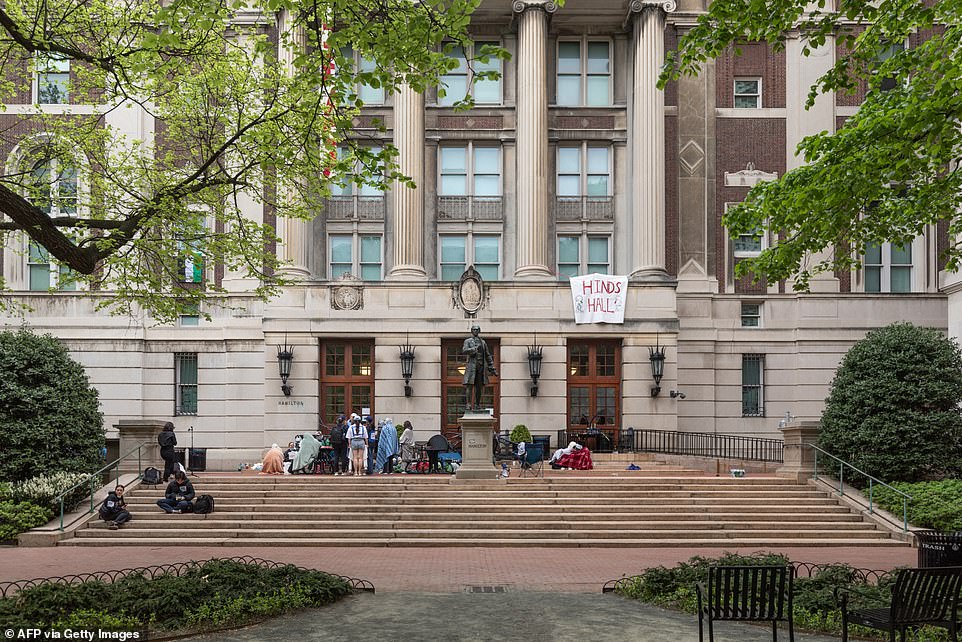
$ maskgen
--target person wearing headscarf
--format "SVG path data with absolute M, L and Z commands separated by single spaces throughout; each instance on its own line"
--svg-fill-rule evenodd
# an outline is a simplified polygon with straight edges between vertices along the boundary
M 404 467 L 402 471 L 406 473 L 410 464 L 415 461 L 415 439 L 413 431 L 413 427 L 410 421 L 405 421 L 403 425 L 404 429 L 400 438 L 401 454 L 402 461 Z
M 391 466 L 393 458 L 398 452 L 398 437 L 396 429 L 392 422 L 391 418 L 386 418 L 379 434 L 377 457 L 374 469 L 380 473 L 387 473 L 391 472 Z
M 262 465 L 261 474 L 283 474 L 284 470 L 284 465 L 283 452 L 275 442 L 264 456 Z

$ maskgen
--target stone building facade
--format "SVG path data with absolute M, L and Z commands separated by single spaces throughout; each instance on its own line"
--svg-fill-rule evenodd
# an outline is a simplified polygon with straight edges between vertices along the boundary
M 281 252 L 300 283 L 266 304 L 251 298 L 246 274 L 208 273 L 231 292 L 231 307 L 210 310 L 212 321 L 185 316 L 177 325 L 158 326 L 145 319 L 106 317 L 94 309 L 100 294 L 56 291 L 56 268 L 31 255 L 24 239 L 11 236 L 3 254 L 3 273 L 16 298 L 30 305 L 28 324 L 62 338 L 99 388 L 110 438 L 119 419 L 155 418 L 172 421 L 208 452 L 208 467 L 226 469 L 258 458 L 263 447 L 330 422 L 337 414 L 369 408 L 376 416 L 412 421 L 419 439 L 454 428 L 463 405 L 458 351 L 473 321 L 494 351 L 499 376 L 493 379 L 488 403 L 503 430 L 524 422 L 534 434 L 549 435 L 593 421 L 604 428 L 644 428 L 778 437 L 777 422 L 786 412 L 805 420 L 819 417 L 835 367 L 846 350 L 870 329 L 900 320 L 947 329 L 948 300 L 940 290 L 937 250 L 947 241 L 934 229 L 907 248 L 873 247 L 862 270 L 816 279 L 809 294 L 794 294 L 790 283 L 755 283 L 734 278 L 734 265 L 768 240 L 728 239 L 720 223 L 727 204 L 741 201 L 753 184 L 782 175 L 800 163 L 793 150 L 804 135 L 835 128 L 857 109 L 857 101 L 828 94 L 805 111 L 807 89 L 838 55 L 831 43 L 805 58 L 794 40 L 780 53 L 756 43 L 707 64 L 701 75 L 671 83 L 663 93 L 654 86 L 664 56 L 704 8 L 699 0 L 567 2 L 563 8 L 533 0 L 485 0 L 473 19 L 475 41 L 496 43 L 512 53 L 511 61 L 497 65 L 504 77 L 474 85 L 475 108 L 454 111 L 451 96 L 470 84 L 471 65 L 463 64 L 446 78 L 449 96 L 403 90 L 393 95 L 361 87 L 366 106 L 355 121 L 357 136 L 398 146 L 400 168 L 418 187 L 339 189 L 313 223 L 280 221 Z M 624 324 L 575 324 L 568 276 L 595 272 L 629 276 Z M 135 137 L 151 137 L 156 125 L 147 114 L 122 109 L 108 117 Z M 483 288 L 470 306 L 459 299 L 459 279 L 470 265 L 482 276 Z M 277 350 L 293 345 L 292 394 L 282 394 Z M 528 354 L 531 345 L 544 346 L 538 395 L 531 397 Z M 667 349 L 660 395 L 652 396 L 651 346 Z M 405 395 L 399 353 L 409 344 L 415 355 L 410 397 Z M 376 118 L 386 124 L 385 134 L 371 127 Z

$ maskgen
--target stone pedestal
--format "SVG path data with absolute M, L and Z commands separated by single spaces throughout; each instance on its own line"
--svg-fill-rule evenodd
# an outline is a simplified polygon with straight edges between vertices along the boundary
M 795 421 L 787 424 L 782 430 L 784 437 L 783 466 L 776 470 L 776 475 L 801 482 L 813 477 L 815 469 L 815 451 L 809 446 L 817 442 L 820 429 L 820 421 Z
M 140 445 L 145 446 L 141 449 L 139 463 L 135 453 L 120 463 L 119 473 L 139 473 L 149 466 L 155 466 L 164 469 L 157 438 L 167 421 L 159 420 L 121 419 L 114 426 L 118 431 L 120 436 L 119 453 L 121 457 L 134 450 Z
M 468 411 L 459 421 L 462 431 L 462 464 L 456 474 L 457 481 L 470 480 L 482 480 L 489 481 L 495 478 L 496 470 L 493 465 L 493 434 L 494 418 L 487 413 L 474 412 Z

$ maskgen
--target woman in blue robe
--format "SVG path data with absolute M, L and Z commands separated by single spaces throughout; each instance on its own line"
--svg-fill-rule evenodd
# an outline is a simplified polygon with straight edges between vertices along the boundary
M 399 451 L 397 431 L 390 418 L 386 418 L 379 437 L 378 444 L 378 451 L 375 465 L 375 469 L 378 473 L 385 472 L 392 472 L 384 470 L 386 464 L 390 463 L 392 459 Z

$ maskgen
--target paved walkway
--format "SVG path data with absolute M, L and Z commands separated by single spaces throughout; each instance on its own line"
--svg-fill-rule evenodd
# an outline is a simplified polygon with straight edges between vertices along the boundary
M 0 581 L 48 577 L 211 558 L 246 555 L 299 565 L 371 581 L 379 594 L 397 592 L 459 593 L 473 585 L 503 585 L 510 591 L 537 591 L 579 593 L 599 593 L 604 582 L 660 565 L 671 566 L 695 555 L 716 556 L 728 551 L 744 553 L 756 552 L 750 549 L 702 548 L 599 548 L 595 549 L 491 548 L 392 548 L 388 547 L 354 548 L 346 541 L 322 547 L 181 547 L 173 538 L 166 547 L 141 547 L 137 546 L 28 548 L 0 547 Z M 883 570 L 905 565 L 915 566 L 917 550 L 907 547 L 815 547 L 779 549 L 792 560 L 818 563 L 846 562 L 858 567 Z
M 547 641 L 688 642 L 698 639 L 697 617 L 650 607 L 615 595 L 564 593 L 509 593 L 502 594 L 448 594 L 400 593 L 353 596 L 328 607 L 279 618 L 247 628 L 189 639 L 207 642 L 249 642 L 302 640 L 306 641 L 435 640 L 472 642 L 514 640 Z M 725 622 L 715 624 L 715 641 L 720 642 L 766 642 L 771 640 L 770 628 Z M 827 642 L 835 638 L 798 634 L 797 642 Z M 781 636 L 787 640 L 787 630 Z

